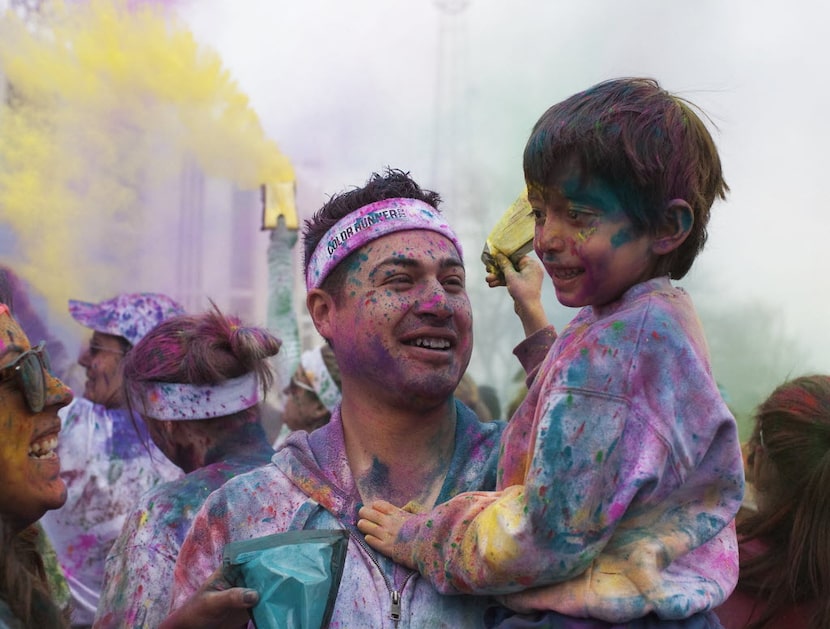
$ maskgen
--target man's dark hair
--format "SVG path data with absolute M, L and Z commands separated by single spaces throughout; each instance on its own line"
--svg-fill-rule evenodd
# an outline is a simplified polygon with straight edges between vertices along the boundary
M 318 244 L 329 229 L 345 216 L 369 204 L 389 198 L 410 198 L 422 201 L 437 209 L 442 199 L 438 193 L 423 189 L 411 178 L 410 174 L 399 169 L 386 168 L 382 174 L 373 173 L 364 186 L 345 191 L 334 195 L 309 219 L 305 220 L 303 232 L 304 254 L 304 273 L 307 272 L 309 262 Z M 350 266 L 348 257 L 325 279 L 321 287 L 334 296 L 338 295 L 338 287 L 343 285 L 343 275 Z

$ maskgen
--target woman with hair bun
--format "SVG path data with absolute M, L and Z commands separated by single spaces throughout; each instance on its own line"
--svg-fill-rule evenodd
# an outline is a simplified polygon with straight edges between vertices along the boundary
M 215 308 L 203 314 L 178 316 L 161 323 L 143 338 L 127 356 L 123 364 L 124 393 L 129 407 L 144 417 L 153 441 L 168 458 L 187 473 L 182 479 L 163 484 L 142 496 L 107 559 L 104 589 L 94 626 L 98 628 L 125 627 L 157 627 L 169 611 L 175 561 L 194 516 L 210 493 L 232 478 L 269 462 L 273 452 L 261 424 L 260 403 L 273 381 L 268 359 L 278 353 L 281 342 L 264 328 L 248 327 Z

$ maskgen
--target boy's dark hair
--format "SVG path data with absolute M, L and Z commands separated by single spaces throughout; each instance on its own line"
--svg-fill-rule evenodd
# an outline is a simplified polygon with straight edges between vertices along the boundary
M 307 270 L 309 261 L 317 245 L 329 229 L 344 217 L 366 205 L 389 198 L 410 198 L 420 200 L 437 209 L 442 199 L 438 193 L 423 189 L 412 179 L 409 173 L 398 169 L 386 168 L 382 174 L 373 173 L 364 186 L 333 195 L 311 218 L 305 220 L 303 232 L 304 256 L 304 274 Z M 334 269 L 320 287 L 336 297 L 339 295 L 339 287 L 343 286 L 344 275 L 350 266 L 351 255 Z
M 682 199 L 691 206 L 694 216 L 691 232 L 683 244 L 662 259 L 659 268 L 660 274 L 670 273 L 672 278 L 679 279 L 687 273 L 706 240 L 710 209 L 716 198 L 724 198 L 729 189 L 723 178 L 720 159 L 714 142 L 693 104 L 662 89 L 655 80 L 646 78 L 621 78 L 603 82 L 550 107 L 535 124 L 524 151 L 524 172 L 527 185 L 542 192 L 569 160 L 576 159 L 584 176 L 597 177 L 615 188 L 629 217 L 638 233 L 656 233 L 662 222 L 662 211 L 673 199 Z

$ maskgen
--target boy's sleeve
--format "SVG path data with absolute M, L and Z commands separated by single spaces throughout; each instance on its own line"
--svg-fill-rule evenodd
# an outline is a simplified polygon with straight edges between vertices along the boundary
M 489 593 L 494 594 L 514 592 L 535 584 L 560 582 L 583 572 L 606 544 L 639 487 L 649 482 L 652 470 L 666 467 L 666 446 L 652 434 L 639 435 L 640 452 L 625 452 L 624 427 L 634 428 L 624 401 L 611 397 L 567 392 L 549 396 L 542 410 L 533 453 L 524 484 L 499 491 L 462 494 L 435 508 L 430 514 L 411 519 L 401 531 L 398 539 L 410 545 L 412 559 L 441 592 Z
M 550 325 L 534 333 L 521 341 L 516 347 L 513 352 L 522 366 L 526 374 L 526 385 L 529 387 L 532 383 L 550 349 L 557 338 L 557 333 L 554 326 Z

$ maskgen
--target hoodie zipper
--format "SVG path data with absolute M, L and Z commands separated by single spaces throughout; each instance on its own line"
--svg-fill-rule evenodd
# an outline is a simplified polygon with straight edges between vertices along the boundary
M 372 562 L 377 568 L 385 583 L 390 597 L 391 606 L 390 607 L 390 617 L 397 628 L 401 615 L 401 593 L 409 580 L 416 572 L 410 571 L 404 579 L 400 587 L 400 591 L 395 588 L 386 575 L 375 557 L 374 553 L 363 540 L 357 535 L 350 531 L 350 535 L 366 552 Z

